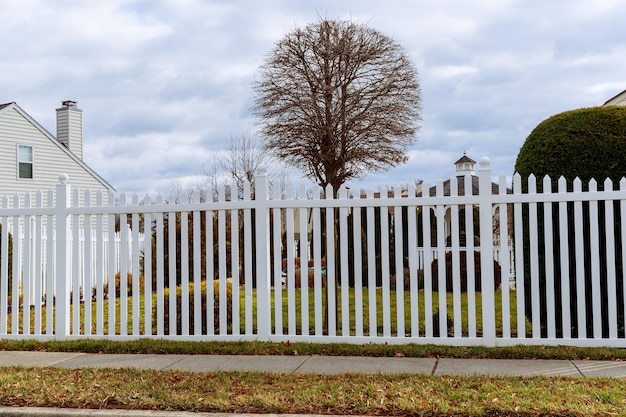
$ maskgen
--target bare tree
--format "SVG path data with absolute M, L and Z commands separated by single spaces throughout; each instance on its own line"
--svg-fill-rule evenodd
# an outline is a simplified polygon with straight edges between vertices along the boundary
M 244 182 L 254 184 L 254 177 L 259 167 L 265 164 L 267 160 L 267 155 L 259 141 L 248 133 L 245 133 L 237 138 L 231 137 L 229 145 L 229 152 L 227 157 L 219 160 L 218 165 L 224 173 L 227 173 L 234 181 L 238 189 L 242 191 Z
M 165 197 L 167 201 L 172 200 L 176 203 L 188 202 L 194 193 L 194 189 L 193 185 L 184 183 L 179 181 L 172 180 L 169 186 L 165 191 Z
M 248 182 L 254 188 L 254 179 L 260 166 L 267 166 L 270 158 L 257 138 L 248 133 L 244 133 L 237 137 L 231 137 L 229 143 L 229 147 L 227 152 L 218 154 L 203 166 L 202 171 L 206 184 L 215 192 L 220 184 L 226 184 L 229 193 L 230 185 L 230 181 L 240 194 L 243 191 L 244 183 Z
M 323 186 L 330 184 L 336 191 L 348 179 L 361 177 L 371 171 L 384 170 L 405 162 L 407 148 L 414 142 L 421 118 L 421 96 L 416 70 L 400 45 L 389 37 L 368 27 L 350 22 L 323 19 L 318 22 L 295 30 L 284 37 L 269 54 L 254 85 L 256 96 L 253 111 L 261 120 L 263 127 L 261 132 L 266 138 L 265 149 L 288 164 L 299 169 Z
M 203 201 L 215 201 L 217 197 L 217 189 L 220 182 L 220 176 L 219 159 L 215 156 L 201 167 L 201 180 L 197 182 L 197 187 L 200 191 L 203 199 Z

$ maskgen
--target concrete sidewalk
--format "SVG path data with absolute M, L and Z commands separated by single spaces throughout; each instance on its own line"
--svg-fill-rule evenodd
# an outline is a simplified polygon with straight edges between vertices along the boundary
M 611 361 L 558 360 L 457 359 L 449 358 L 396 358 L 352 357 L 326 356 L 269 356 L 198 355 L 136 354 L 100 354 L 16 351 L 0 351 L 0 367 L 7 366 L 74 368 L 122 368 L 131 367 L 139 369 L 176 370 L 199 372 L 224 371 L 253 371 L 287 373 L 335 374 L 344 373 L 385 374 L 401 373 L 435 375 L 471 375 L 480 374 L 498 376 L 530 376 L 535 375 L 581 377 L 626 377 L 626 362 Z

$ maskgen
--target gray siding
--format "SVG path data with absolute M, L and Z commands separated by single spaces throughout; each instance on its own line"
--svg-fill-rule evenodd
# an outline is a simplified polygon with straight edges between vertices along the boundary
M 68 173 L 70 186 L 82 189 L 88 188 L 93 191 L 92 196 L 100 189 L 107 195 L 109 189 L 105 183 L 74 159 L 68 151 L 62 148 L 63 145 L 47 136 L 41 129 L 21 114 L 17 109 L 13 108 L 0 114 L 0 195 L 40 191 L 55 187 L 59 182 L 58 177 L 60 173 Z M 19 179 L 17 175 L 17 145 L 27 145 L 33 147 L 33 179 Z

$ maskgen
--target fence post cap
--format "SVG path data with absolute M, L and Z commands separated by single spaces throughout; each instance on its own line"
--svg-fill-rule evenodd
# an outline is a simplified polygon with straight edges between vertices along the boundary
M 58 176 L 59 183 L 63 185 L 67 184 L 69 178 L 68 174 L 64 173 L 60 173 Z
M 485 156 L 481 158 L 480 157 L 479 164 L 481 168 L 482 169 L 489 169 L 490 165 L 490 159 L 487 157 Z

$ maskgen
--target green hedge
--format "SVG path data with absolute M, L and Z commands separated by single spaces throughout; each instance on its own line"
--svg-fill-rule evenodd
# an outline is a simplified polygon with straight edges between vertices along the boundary
M 616 189 L 621 178 L 626 176 L 626 107 L 611 106 L 578 109 L 557 114 L 540 123 L 529 135 L 518 154 L 515 170 L 522 178 L 522 191 L 527 191 L 527 178 L 532 173 L 538 178 L 537 189 L 542 192 L 542 180 L 546 175 L 550 175 L 553 192 L 557 190 L 558 179 L 563 175 L 571 191 L 574 178 L 580 178 L 584 189 L 588 189 L 589 180 L 595 179 L 602 190 L 605 178 L 611 178 Z M 572 336 L 592 337 L 593 333 L 592 324 L 594 314 L 603 314 L 602 336 L 606 337 L 608 333 L 607 315 L 616 312 L 608 312 L 606 300 L 608 296 L 607 284 L 606 227 L 604 216 L 606 204 L 601 201 L 598 205 L 599 217 L 591 220 L 588 202 L 583 205 L 583 234 L 576 237 L 572 203 L 568 203 L 568 217 L 569 249 L 567 259 L 561 259 L 560 250 L 561 242 L 557 227 L 559 223 L 558 207 L 553 204 L 552 209 L 554 251 L 548 257 L 569 265 L 570 315 Z M 542 204 L 538 207 L 538 229 L 537 237 L 539 252 L 531 254 L 528 250 L 530 239 L 528 224 L 528 205 L 524 206 L 523 226 L 524 234 L 522 241 L 515 243 L 524 245 L 524 281 L 527 317 L 532 318 L 531 298 L 530 259 L 539 260 L 540 320 L 544 337 L 547 324 L 546 275 L 545 262 L 544 214 Z M 578 324 L 576 307 L 576 256 L 573 243 L 579 238 L 584 244 L 586 329 Z M 593 276 L 590 266 L 590 259 L 595 248 L 591 248 L 590 231 L 592 227 L 600 230 L 600 276 Z M 559 280 L 561 271 L 557 263 L 554 291 L 557 296 L 555 305 L 557 338 L 563 333 L 561 318 L 563 312 L 559 296 L 563 290 Z M 616 257 L 618 303 L 623 303 L 623 267 L 620 256 Z M 594 311 L 590 289 L 592 283 L 601 284 L 602 306 Z M 622 242 L 619 231 L 621 220 L 619 210 L 615 210 L 614 237 L 619 251 L 626 242 Z M 624 312 L 622 307 L 617 311 L 619 332 L 624 336 Z
M 520 174 L 523 179 L 532 174 L 542 178 L 548 174 L 555 183 L 562 174 L 569 182 L 578 176 L 584 183 L 593 178 L 601 183 L 608 177 L 618 182 L 626 173 L 626 107 L 610 106 L 578 109 L 557 114 L 543 121 L 530 133 L 519 152 L 515 166 L 515 172 Z

